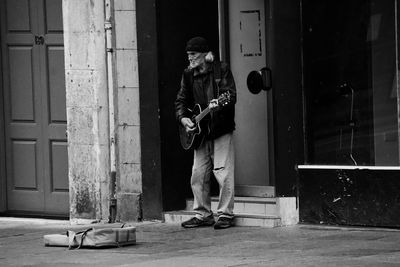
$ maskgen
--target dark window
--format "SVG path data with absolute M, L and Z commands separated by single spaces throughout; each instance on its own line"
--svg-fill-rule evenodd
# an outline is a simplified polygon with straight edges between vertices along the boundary
M 302 4 L 304 47 L 303 45 L 306 136 L 306 164 L 348 165 L 399 166 L 399 128 L 398 95 L 399 73 L 396 31 L 397 9 L 397 0 L 380 1 L 376 0 L 370 1 L 360 0 L 340 1 L 303 0 Z

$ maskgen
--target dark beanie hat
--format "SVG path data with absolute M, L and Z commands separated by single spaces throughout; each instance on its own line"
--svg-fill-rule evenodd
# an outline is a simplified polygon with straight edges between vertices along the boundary
M 206 39 L 202 37 L 194 37 L 187 42 L 186 49 L 186 53 L 187 51 L 204 52 L 209 52 L 209 48 Z

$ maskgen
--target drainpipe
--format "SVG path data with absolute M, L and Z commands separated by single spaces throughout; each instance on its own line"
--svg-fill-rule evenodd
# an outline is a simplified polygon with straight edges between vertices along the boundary
M 114 223 L 116 219 L 116 209 L 117 205 L 116 192 L 116 145 L 117 140 L 116 135 L 116 122 L 117 114 L 115 104 L 115 100 L 117 99 L 116 92 L 115 88 L 116 88 L 114 79 L 115 75 L 115 53 L 114 49 L 113 16 L 113 10 L 114 6 L 113 0 L 105 0 L 105 27 L 106 39 L 107 61 L 107 74 L 108 88 L 109 126 L 109 130 L 110 158 L 110 185 L 109 208 L 109 223 Z

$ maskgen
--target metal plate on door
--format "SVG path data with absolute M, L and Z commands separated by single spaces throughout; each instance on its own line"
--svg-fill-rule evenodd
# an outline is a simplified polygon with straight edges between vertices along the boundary
M 35 36 L 35 44 L 38 45 L 43 45 L 44 43 L 44 37 L 42 36 Z

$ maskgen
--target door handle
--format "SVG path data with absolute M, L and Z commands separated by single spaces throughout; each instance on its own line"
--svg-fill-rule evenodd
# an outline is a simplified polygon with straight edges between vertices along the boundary
M 44 36 L 37 36 L 36 34 L 35 39 L 35 44 L 38 45 L 43 45 L 45 41 Z
M 254 94 L 258 94 L 262 90 L 266 91 L 271 89 L 272 87 L 272 80 L 271 69 L 265 67 L 258 71 L 252 71 L 248 74 L 247 81 L 247 86 L 250 92 Z

